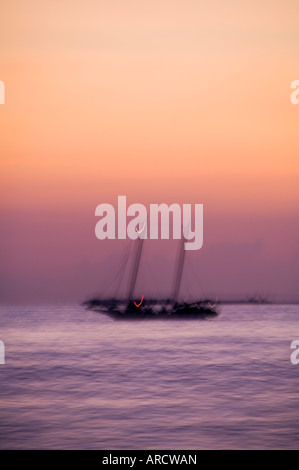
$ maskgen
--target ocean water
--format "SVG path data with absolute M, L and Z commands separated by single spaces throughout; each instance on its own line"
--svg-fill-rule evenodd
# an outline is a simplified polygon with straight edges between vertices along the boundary
M 299 305 L 224 305 L 218 318 L 201 321 L 157 321 L 118 323 L 79 307 L 20 307 L 0 308 L 0 338 L 5 344 L 6 362 L 0 366 L 0 449 L 155 449 L 299 449 L 299 365 L 293 365 L 290 360 L 290 343 L 299 337 Z

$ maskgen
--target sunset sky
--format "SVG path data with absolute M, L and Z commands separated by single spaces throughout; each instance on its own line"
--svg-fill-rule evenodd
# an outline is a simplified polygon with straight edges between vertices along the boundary
M 99 289 L 126 245 L 120 241 L 98 241 L 94 235 L 96 206 L 102 202 L 116 204 L 118 195 L 127 195 L 128 203 L 204 203 L 204 247 L 192 255 L 190 262 L 198 275 L 203 293 L 230 298 L 258 294 L 299 301 L 299 227 L 298 218 L 299 196 L 299 105 L 290 104 L 291 82 L 299 78 L 299 0 L 244 1 L 156 0 L 16 1 L 2 0 L 0 9 L 0 78 L 5 84 L 5 105 L 0 106 L 1 163 L 0 174 L 1 194 L 0 303 L 79 302 Z M 144 261 L 160 278 L 160 290 L 167 292 L 176 248 L 174 242 L 149 243 L 144 254 Z M 187 273 L 182 288 L 197 293 L 194 275 Z M 143 271 L 137 291 L 143 292 L 145 284 L 154 292 L 155 287 Z

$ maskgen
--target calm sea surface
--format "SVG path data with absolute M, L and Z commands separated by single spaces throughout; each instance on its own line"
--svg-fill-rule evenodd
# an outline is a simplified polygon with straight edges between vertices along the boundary
M 299 449 L 299 365 L 291 365 L 291 340 L 299 339 L 299 305 L 224 305 L 218 318 L 203 321 L 118 323 L 79 307 L 52 307 L 0 308 L 0 339 L 5 343 L 6 363 L 0 366 L 0 449 L 187 449 L 260 448 Z

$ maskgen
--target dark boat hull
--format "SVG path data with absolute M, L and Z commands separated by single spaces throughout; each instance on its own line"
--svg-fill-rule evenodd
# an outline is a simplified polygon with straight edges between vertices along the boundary
M 94 309 L 92 310 L 111 318 L 117 321 L 133 321 L 156 320 L 195 320 L 211 318 L 218 316 L 218 312 L 211 308 L 207 307 L 208 308 L 200 307 L 202 308 L 192 307 L 183 307 L 177 309 L 169 310 L 165 309 L 165 310 L 156 311 L 152 309 L 127 309 L 123 311 L 115 309 L 110 309 L 106 310 L 102 309 Z

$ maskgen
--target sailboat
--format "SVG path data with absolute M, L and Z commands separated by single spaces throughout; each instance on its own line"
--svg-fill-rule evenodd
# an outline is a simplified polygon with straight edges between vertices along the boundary
M 179 302 L 179 295 L 184 265 L 185 260 L 184 239 L 182 237 L 175 273 L 172 294 L 169 299 L 144 299 L 139 305 L 132 300 L 138 275 L 144 240 L 143 236 L 135 240 L 136 246 L 135 259 L 134 259 L 128 293 L 125 299 L 109 298 L 100 298 L 96 297 L 82 303 L 85 308 L 107 316 L 115 320 L 155 320 L 159 319 L 164 320 L 203 319 L 217 316 L 218 312 L 215 304 L 211 305 L 210 300 L 206 299 L 201 299 L 191 302 Z

